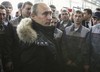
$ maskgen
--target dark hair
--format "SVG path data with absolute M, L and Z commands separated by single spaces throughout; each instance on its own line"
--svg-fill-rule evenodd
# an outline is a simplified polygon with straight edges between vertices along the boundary
M 75 12 L 75 13 L 82 14 L 83 17 L 83 12 L 79 10 L 78 10 L 76 11 Z
M 22 8 L 24 8 L 26 4 L 27 5 L 33 5 L 30 1 L 26 1 L 28 2 L 23 3 Z
M 59 20 L 61 18 L 61 14 L 59 14 L 58 16 Z
M 82 13 L 82 11 L 78 10 L 74 13 Z
M 100 11 L 100 8 L 96 8 L 97 11 Z
M 88 12 L 87 13 L 92 15 L 92 10 L 90 9 L 85 9 L 83 10 Z
M 2 5 L 6 6 L 4 7 L 6 8 L 10 6 L 12 7 L 10 8 L 13 8 L 11 2 L 7 1 L 4 1 L 0 4 Z
M 17 5 L 18 9 L 20 9 L 22 7 L 23 3 L 24 2 L 22 2 L 18 3 L 18 7 Z
M 100 18 L 97 18 L 97 22 L 98 20 L 99 22 Z
M 33 12 L 36 16 L 37 14 L 37 8 L 39 4 L 40 3 L 37 3 L 33 5 L 32 8 L 32 14 Z
M 98 21 L 100 20 L 100 18 L 94 17 L 92 18 L 95 19 Z
M 53 5 L 49 5 L 50 8 L 55 8 L 55 9 L 57 8 Z
M 0 4 L 0 9 L 5 9 L 5 6 L 1 5 Z

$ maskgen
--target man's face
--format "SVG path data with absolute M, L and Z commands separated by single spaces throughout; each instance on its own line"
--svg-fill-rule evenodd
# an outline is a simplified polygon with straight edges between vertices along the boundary
M 88 20 L 89 19 L 91 15 L 86 12 L 88 11 L 84 11 L 84 20 Z
M 31 9 L 32 5 L 30 5 L 26 4 L 24 8 L 22 8 L 22 13 L 23 17 L 29 17 L 31 13 Z
M 51 22 L 52 16 L 52 12 L 50 8 L 51 7 L 46 6 L 48 5 L 43 4 L 39 4 L 37 8 L 37 15 L 34 16 L 34 20 L 38 23 L 44 26 L 49 26 Z
M 56 26 L 58 20 L 56 19 L 58 18 L 52 18 L 51 25 Z
M 97 24 L 97 19 L 98 18 L 94 17 L 92 18 L 93 24 L 93 25 Z
M 4 21 L 6 18 L 6 10 L 4 9 L 0 9 L 0 23 Z
M 6 11 L 7 15 L 11 15 L 12 11 L 13 10 L 11 6 L 7 6 L 9 7 L 6 7 Z
M 52 12 L 55 13 L 56 9 L 55 8 L 51 8 Z
M 80 25 L 83 19 L 82 13 L 75 13 L 73 17 L 74 21 L 74 23 L 79 25 L 79 23 Z
M 61 12 L 61 19 L 64 21 L 68 21 L 69 19 L 69 13 L 67 12 Z

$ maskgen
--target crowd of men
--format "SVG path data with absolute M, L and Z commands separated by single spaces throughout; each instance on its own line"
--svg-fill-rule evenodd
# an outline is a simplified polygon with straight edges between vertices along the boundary
M 36 3 L 34 4 L 28 1 L 24 2 L 25 3 L 20 2 L 18 5 L 18 10 L 15 15 L 17 17 L 12 17 L 11 13 L 13 9 L 11 2 L 7 1 L 3 1 L 0 5 L 0 72 L 100 72 L 100 42 L 100 8 L 96 8 L 96 12 L 93 13 L 91 9 L 78 10 L 71 14 L 70 13 L 66 7 L 63 7 L 59 15 L 57 15 L 57 11 L 55 6 L 53 5 L 48 5 L 44 3 Z

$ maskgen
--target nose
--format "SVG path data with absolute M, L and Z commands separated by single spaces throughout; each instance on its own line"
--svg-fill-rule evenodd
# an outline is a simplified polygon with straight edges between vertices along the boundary
M 4 17 L 3 15 L 0 15 L 0 21 L 2 21 Z
M 31 9 L 30 8 L 29 13 L 31 13 Z
M 49 20 L 51 21 L 52 19 L 52 15 L 50 14 L 49 13 L 47 17 L 48 19 Z
M 76 19 L 79 19 L 79 17 L 76 17 Z

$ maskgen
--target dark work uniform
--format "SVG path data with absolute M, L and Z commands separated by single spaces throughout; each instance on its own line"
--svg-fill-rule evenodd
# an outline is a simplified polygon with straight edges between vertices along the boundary
M 13 33 L 12 26 L 7 22 L 5 23 L 1 23 L 0 26 L 0 60 L 1 58 L 0 63 L 0 69 L 2 66 L 3 65 L 4 72 L 8 72 L 9 69 L 6 68 L 6 64 L 9 62 L 12 62 L 11 55 L 12 41 L 12 37 L 13 39 L 12 34 Z
M 65 66 L 66 72 L 84 72 L 84 65 L 88 65 L 89 63 L 89 48 L 86 41 L 86 37 L 89 31 L 86 27 L 82 26 L 81 26 L 76 30 L 75 31 L 75 27 L 76 26 L 72 25 L 66 28 L 62 38 L 62 50 L 64 62 Z

